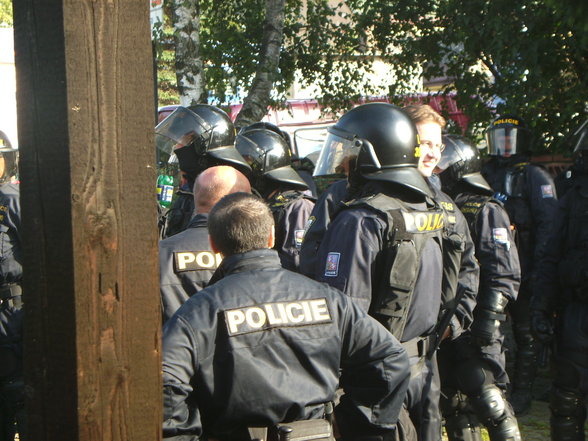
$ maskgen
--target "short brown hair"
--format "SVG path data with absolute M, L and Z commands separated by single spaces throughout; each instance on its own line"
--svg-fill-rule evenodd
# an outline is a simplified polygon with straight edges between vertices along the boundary
M 208 219 L 208 230 L 212 240 L 221 253 L 226 256 L 242 253 L 257 249 L 263 249 L 268 247 L 268 241 L 271 229 L 274 224 L 272 213 L 266 203 L 258 197 L 249 193 L 237 192 L 223 197 L 210 211 Z
M 425 104 L 411 104 L 402 108 L 408 115 L 412 121 L 416 124 L 430 122 L 436 123 L 443 129 L 446 124 L 446 120 L 437 112 L 429 105 Z

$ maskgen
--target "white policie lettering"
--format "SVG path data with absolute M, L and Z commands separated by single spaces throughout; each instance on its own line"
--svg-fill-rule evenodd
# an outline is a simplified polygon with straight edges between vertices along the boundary
M 328 322 L 330 322 L 331 318 L 326 299 L 323 298 L 310 300 L 290 302 L 270 303 L 225 311 L 225 318 L 230 336 L 254 331 L 264 329 L 283 326 L 296 326 Z

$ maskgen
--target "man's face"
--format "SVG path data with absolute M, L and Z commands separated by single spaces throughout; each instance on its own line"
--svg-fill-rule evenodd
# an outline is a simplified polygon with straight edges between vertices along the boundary
M 430 177 L 432 174 L 441 157 L 442 143 L 442 133 L 441 126 L 434 122 L 423 122 L 416 124 L 416 126 L 420 140 L 420 150 L 421 154 L 419 160 L 418 169 L 423 176 Z

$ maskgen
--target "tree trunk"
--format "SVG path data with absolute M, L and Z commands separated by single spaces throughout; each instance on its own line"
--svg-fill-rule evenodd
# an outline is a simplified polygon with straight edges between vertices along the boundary
M 283 37 L 283 30 L 285 10 L 285 0 L 266 0 L 266 14 L 259 60 L 257 71 L 248 96 L 244 99 L 244 104 L 235 121 L 235 126 L 239 128 L 261 120 L 266 115 L 268 106 L 270 101 L 270 96 L 274 81 L 278 72 L 280 53 Z
M 200 54 L 200 7 L 199 0 L 174 0 L 172 19 L 174 28 L 176 76 L 181 106 L 187 106 L 207 102 L 205 87 L 203 64 Z

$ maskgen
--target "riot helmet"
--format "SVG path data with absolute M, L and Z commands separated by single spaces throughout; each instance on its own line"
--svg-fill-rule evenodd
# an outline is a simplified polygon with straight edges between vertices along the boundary
M 3 168 L 0 168 L 1 173 L 0 178 L 0 183 L 5 183 L 10 181 L 10 179 L 18 175 L 18 149 L 14 148 L 8 138 L 4 133 L 5 132 L 0 131 L 0 154 L 3 160 Z
M 307 185 L 297 172 L 291 167 L 291 153 L 284 138 L 273 131 L 266 129 L 253 129 L 237 135 L 235 147 L 252 169 L 251 173 L 255 188 L 264 195 L 279 187 L 304 190 L 308 189 Z
M 472 186 L 486 194 L 493 194 L 493 190 L 480 172 L 482 167 L 482 159 L 479 151 L 467 138 L 457 135 L 448 135 L 443 135 L 443 141 L 445 148 L 442 154 L 441 159 L 437 165 L 436 172 L 439 176 L 441 180 L 443 190 L 451 194 L 456 184 L 463 182 Z
M 486 139 L 488 147 L 488 153 L 493 156 L 497 156 L 507 158 L 519 154 L 527 154 L 531 151 L 532 141 L 532 133 L 526 126 L 523 120 L 516 116 L 508 115 L 496 117 L 487 129 L 486 134 Z
M 181 170 L 194 178 L 206 168 L 216 165 L 230 165 L 245 173 L 250 172 L 250 167 L 234 147 L 235 137 L 235 131 L 232 121 L 224 111 L 211 105 L 199 104 L 187 108 L 180 106 L 175 110 L 155 128 L 159 163 L 167 161 L 172 153 L 176 155 Z
M 421 193 L 430 196 L 431 192 L 426 182 L 417 168 L 420 151 L 416 127 L 407 114 L 397 107 L 387 103 L 367 103 L 354 108 L 343 115 L 336 124 L 328 129 L 328 135 L 317 161 L 314 176 L 321 176 L 337 174 L 349 175 L 353 166 L 364 179 L 371 180 L 393 182 Z
M 290 135 L 286 132 L 282 130 L 276 125 L 272 123 L 264 121 L 259 121 L 246 126 L 239 130 L 238 134 L 244 134 L 249 131 L 258 129 L 262 129 L 269 130 L 277 134 L 283 138 L 286 142 L 291 153 L 293 155 L 291 144 L 291 140 Z

